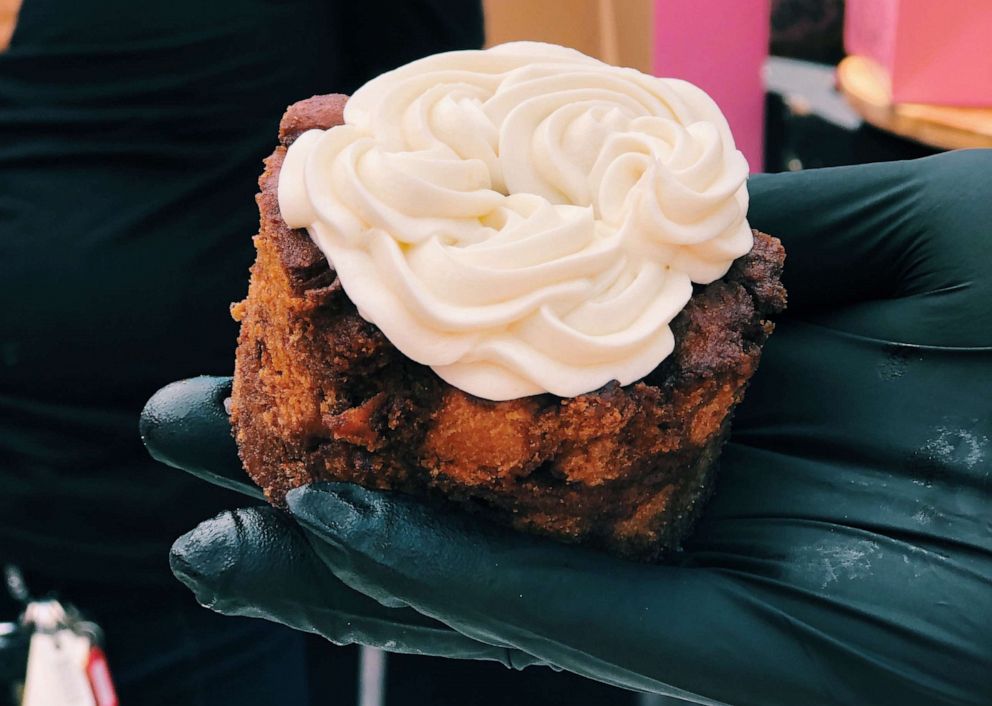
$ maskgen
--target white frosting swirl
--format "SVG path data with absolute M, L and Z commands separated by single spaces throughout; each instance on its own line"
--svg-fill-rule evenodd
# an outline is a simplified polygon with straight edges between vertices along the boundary
M 592 391 L 615 379 L 625 386 L 647 375 L 674 349 L 669 323 L 691 298 L 692 282 L 708 283 L 724 275 L 734 259 L 748 252 L 753 242 L 747 219 L 746 165 L 715 102 L 692 84 L 610 66 L 570 49 L 538 43 L 512 43 L 485 50 L 434 55 L 382 75 L 358 90 L 345 105 L 345 125 L 301 135 L 288 151 L 280 175 L 279 199 L 282 216 L 290 227 L 305 227 L 337 272 L 344 289 L 363 317 L 374 323 L 405 356 L 430 367 L 445 381 L 478 397 L 501 401 L 544 392 L 569 397 Z

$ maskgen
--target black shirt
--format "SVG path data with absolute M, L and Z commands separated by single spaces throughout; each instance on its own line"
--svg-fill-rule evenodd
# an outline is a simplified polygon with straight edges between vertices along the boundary
M 55 578 L 160 583 L 168 580 L 167 549 L 177 535 L 240 499 L 150 461 L 139 440 L 136 418 L 146 398 L 167 382 L 199 374 L 228 374 L 232 368 L 236 331 L 227 306 L 244 296 L 258 218 L 253 198 L 262 158 L 274 149 L 278 120 L 287 104 L 317 93 L 348 92 L 378 73 L 428 53 L 482 45 L 481 9 L 468 0 L 332 2 L 328 0 L 101 0 L 25 0 L 9 50 L 0 55 L 0 558 Z

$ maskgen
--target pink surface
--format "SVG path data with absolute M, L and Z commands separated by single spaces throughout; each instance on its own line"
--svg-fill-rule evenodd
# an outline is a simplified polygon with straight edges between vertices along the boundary
M 764 88 L 761 69 L 768 52 L 770 20 L 770 0 L 655 0 L 653 66 L 655 75 L 682 78 L 699 86 L 712 96 L 727 117 L 737 145 L 749 162 L 752 173 L 763 169 Z
M 868 56 L 878 61 L 888 70 L 892 83 L 892 97 L 895 102 L 916 102 L 968 106 L 992 106 L 992 1 L 983 0 L 846 0 L 845 45 L 848 53 Z

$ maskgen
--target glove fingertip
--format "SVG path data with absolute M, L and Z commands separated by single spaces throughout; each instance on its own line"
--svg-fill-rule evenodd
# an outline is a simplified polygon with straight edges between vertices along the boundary
M 213 597 L 223 591 L 238 560 L 240 553 L 238 511 L 227 511 L 210 520 L 203 523 L 180 537 L 173 543 L 169 557 L 170 567 L 174 575 L 194 593 L 201 604 L 207 606 L 213 604 Z
M 222 429 L 229 438 L 227 414 L 223 404 L 231 390 L 231 377 L 200 376 L 172 383 L 158 390 L 147 402 L 140 415 L 139 428 L 142 440 L 153 458 L 174 467 L 185 469 L 193 462 L 194 456 L 190 456 L 191 448 L 195 450 L 207 427 L 212 431 Z
M 212 591 L 205 590 L 203 583 L 204 575 L 190 559 L 185 552 L 185 547 L 180 547 L 178 540 L 170 552 L 169 559 L 170 568 L 174 576 L 183 584 L 192 591 L 198 603 L 207 607 L 211 602 Z

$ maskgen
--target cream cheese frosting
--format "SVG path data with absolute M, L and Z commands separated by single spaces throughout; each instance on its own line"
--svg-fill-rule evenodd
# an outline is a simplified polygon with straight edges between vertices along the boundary
M 572 398 L 615 380 L 624 386 L 646 376 L 673 351 L 674 339 L 669 324 L 691 298 L 692 283 L 705 284 L 720 278 L 753 244 L 746 216 L 748 167 L 719 108 L 702 90 L 685 81 L 649 76 L 632 69 L 613 67 L 568 48 L 522 41 L 481 50 L 435 54 L 379 76 L 355 92 L 346 105 L 343 126 L 305 132 L 288 148 L 279 179 L 279 201 L 282 217 L 290 227 L 305 228 L 334 268 L 349 299 L 407 357 L 431 368 L 446 382 L 482 399 L 505 400 L 543 393 Z

